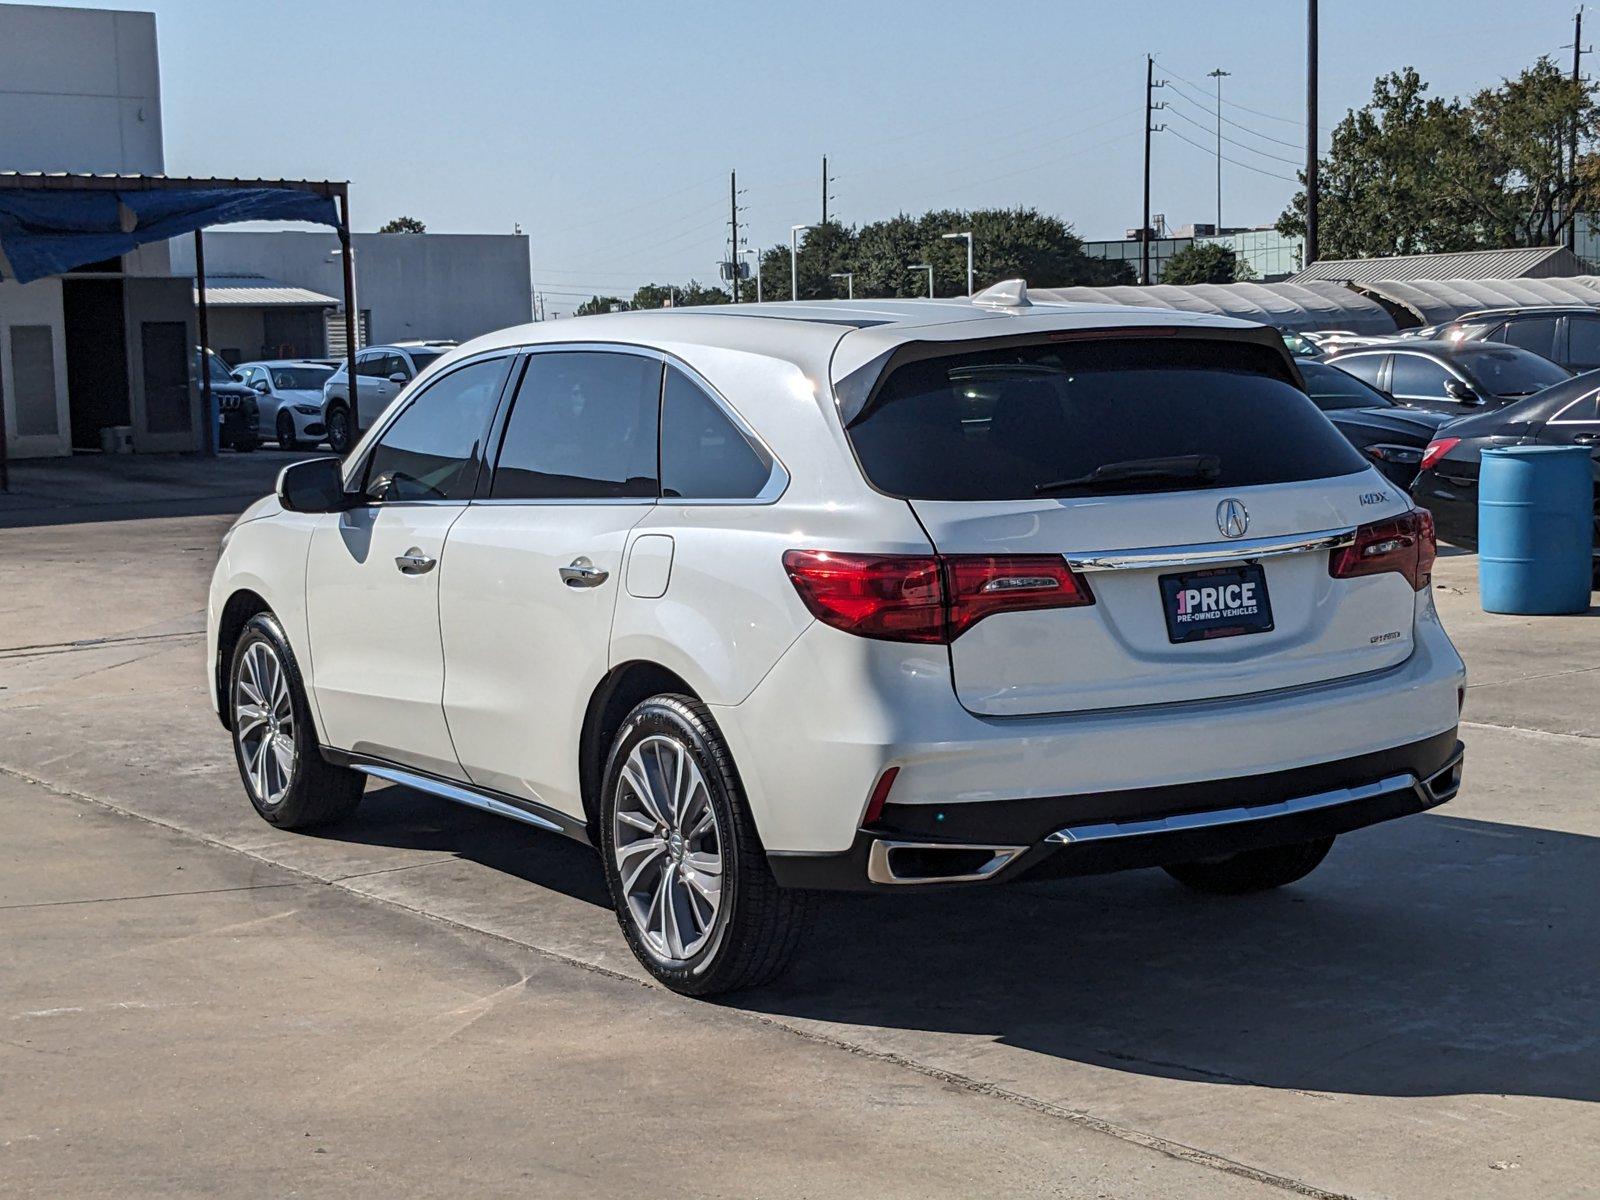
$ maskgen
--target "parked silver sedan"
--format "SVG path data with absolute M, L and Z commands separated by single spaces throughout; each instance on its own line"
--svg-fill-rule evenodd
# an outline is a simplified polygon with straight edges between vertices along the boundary
M 299 360 L 271 360 L 243 363 L 233 369 L 233 378 L 257 392 L 262 436 L 275 439 L 281 449 L 292 450 L 313 447 L 326 438 L 327 432 L 322 413 L 322 389 L 334 369 L 321 363 Z

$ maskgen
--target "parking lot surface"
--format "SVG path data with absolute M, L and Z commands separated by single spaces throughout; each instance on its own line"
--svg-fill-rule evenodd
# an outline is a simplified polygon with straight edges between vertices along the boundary
M 141 496 L 139 507 L 14 503 L 0 514 L 8 586 L 0 594 L 0 934 L 8 951 L 0 997 L 0 1193 L 50 1195 L 366 1193 L 765 1195 L 1591 1196 L 1600 1166 L 1600 611 L 1569 618 L 1492 617 L 1477 611 L 1475 558 L 1441 558 L 1434 593 L 1471 672 L 1463 735 L 1470 749 L 1462 795 L 1436 812 L 1346 836 L 1312 877 L 1278 893 L 1221 901 L 1184 892 L 1158 872 L 915 896 L 830 898 L 792 973 L 774 987 L 706 1005 L 646 987 L 607 906 L 598 865 L 587 849 L 394 787 L 371 789 L 354 819 L 314 837 L 277 832 L 253 815 L 204 690 L 202 603 L 219 536 L 240 505 L 228 479 Z M 260 492 L 275 457 L 260 454 L 239 469 Z

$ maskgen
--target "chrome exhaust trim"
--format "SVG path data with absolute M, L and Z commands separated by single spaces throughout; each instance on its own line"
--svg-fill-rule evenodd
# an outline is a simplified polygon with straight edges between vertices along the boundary
M 878 839 L 873 842 L 869 852 L 867 874 L 872 883 L 888 885 L 908 885 L 977 882 L 990 879 L 1028 849 L 1023 846 L 1006 846 L 895 841 Z M 894 851 L 909 851 L 929 852 L 988 852 L 990 856 L 977 870 L 959 874 L 939 875 L 903 875 L 896 872 L 892 858 Z
M 1459 790 L 1462 780 L 1464 752 L 1457 752 L 1445 766 L 1422 781 L 1421 786 L 1431 801 L 1436 804 L 1443 803 L 1453 798 Z

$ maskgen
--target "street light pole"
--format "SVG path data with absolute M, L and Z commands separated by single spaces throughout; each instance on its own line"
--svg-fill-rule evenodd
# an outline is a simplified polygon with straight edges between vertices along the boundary
M 847 282 L 847 299 L 853 300 L 853 272 L 830 273 L 830 279 L 844 278 Z
M 907 265 L 909 270 L 923 270 L 927 272 L 928 288 L 927 295 L 930 299 L 934 298 L 934 283 L 933 266 L 930 264 L 916 263 Z
M 791 300 L 798 301 L 798 233 L 815 227 L 807 224 L 796 224 L 791 227 Z
M 973 233 L 969 231 L 948 233 L 941 235 L 944 240 L 966 239 L 967 259 L 966 273 L 969 297 L 975 294 L 974 248 Z
M 760 251 L 747 248 L 740 253 L 751 256 L 754 266 L 754 275 L 757 303 L 762 302 L 761 264 L 761 255 Z
M 1208 74 L 1216 80 L 1216 183 L 1217 203 L 1216 232 L 1219 237 L 1223 233 L 1222 212 L 1222 126 L 1221 93 L 1222 79 L 1231 74 L 1218 67 Z

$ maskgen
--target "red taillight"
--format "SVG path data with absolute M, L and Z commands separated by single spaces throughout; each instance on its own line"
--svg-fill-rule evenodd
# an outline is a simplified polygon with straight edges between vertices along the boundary
M 1330 575 L 1336 578 L 1347 578 L 1391 572 L 1401 573 L 1416 591 L 1427 587 L 1431 578 L 1431 570 L 1437 555 L 1435 528 L 1432 514 L 1424 509 L 1413 509 L 1399 517 L 1366 524 L 1357 528 L 1353 545 L 1332 552 L 1329 564 Z
M 1462 440 L 1457 437 L 1444 437 L 1432 441 L 1427 447 L 1419 464 L 1419 470 L 1424 471 L 1430 469 L 1446 454 Z
M 1086 583 L 1058 556 L 933 555 L 925 556 L 850 554 L 810 550 L 791 550 L 784 554 L 784 567 L 806 607 L 822 622 L 859 636 L 887 640 L 924 643 L 947 643 L 992 613 L 1076 606 L 1094 603 Z

